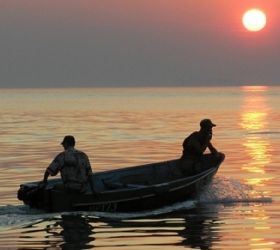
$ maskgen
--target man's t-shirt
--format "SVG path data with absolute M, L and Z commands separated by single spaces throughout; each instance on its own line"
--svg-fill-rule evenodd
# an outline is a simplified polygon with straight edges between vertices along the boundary
M 51 176 L 55 176 L 59 172 L 61 173 L 61 177 L 65 187 L 75 191 L 85 192 L 88 188 L 88 178 L 92 173 L 91 165 L 87 156 L 84 152 L 77 150 L 71 147 L 57 155 L 47 169 L 47 170 Z

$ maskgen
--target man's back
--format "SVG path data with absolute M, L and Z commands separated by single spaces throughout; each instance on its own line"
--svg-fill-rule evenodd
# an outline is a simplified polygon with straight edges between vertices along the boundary
M 92 171 L 89 160 L 87 156 L 84 152 L 77 150 L 73 147 L 71 147 L 66 150 L 58 155 L 56 157 L 53 161 L 48 168 L 49 173 L 52 175 L 56 175 L 60 170 L 62 180 L 66 188 L 82 192 L 86 191 L 88 187 L 88 176 L 92 174 Z

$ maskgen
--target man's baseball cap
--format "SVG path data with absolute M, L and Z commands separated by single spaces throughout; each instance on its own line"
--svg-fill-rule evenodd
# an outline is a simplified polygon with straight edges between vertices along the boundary
M 217 125 L 213 123 L 212 122 L 210 119 L 203 119 L 202 121 L 201 119 L 200 126 L 201 127 L 203 128 L 204 127 L 214 127 Z
M 66 143 L 70 145 L 74 145 L 75 143 L 75 138 L 73 136 L 69 135 L 67 135 L 67 137 L 66 135 L 61 143 L 61 145 L 65 144 Z

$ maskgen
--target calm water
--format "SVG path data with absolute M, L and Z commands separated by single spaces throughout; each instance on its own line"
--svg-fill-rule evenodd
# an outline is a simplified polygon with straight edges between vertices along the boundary
M 233 88 L 165 88 L 117 89 L 71 89 L 17 90 L 0 89 L 1 140 L 0 174 L 1 188 L 0 213 L 0 249 L 97 249 L 213 249 L 252 249 L 273 250 L 280 249 L 280 191 L 279 187 L 280 147 L 280 87 L 237 87 Z M 199 120 L 210 117 L 218 125 L 214 130 L 213 145 L 226 154 L 226 159 L 212 183 L 194 200 L 176 204 L 156 210 L 130 214 L 96 213 L 77 213 L 45 214 L 39 211 L 29 210 L 15 196 L 21 182 L 41 180 L 45 169 L 58 152 L 62 150 L 60 143 L 65 134 L 75 135 L 77 143 L 76 148 L 85 151 L 89 156 L 94 171 L 99 171 L 172 159 L 180 157 L 182 140 L 191 132 L 198 129 Z

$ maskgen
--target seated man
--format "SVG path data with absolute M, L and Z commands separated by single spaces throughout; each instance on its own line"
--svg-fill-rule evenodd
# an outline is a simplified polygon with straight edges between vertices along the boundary
M 68 193 L 86 193 L 89 184 L 93 194 L 97 194 L 97 191 L 95 190 L 92 175 L 92 171 L 90 163 L 87 155 L 83 152 L 75 149 L 75 138 L 69 135 L 64 137 L 64 139 L 61 144 L 64 148 L 65 151 L 58 154 L 54 159 L 45 172 L 43 181 L 40 183 L 46 185 L 49 175 L 54 176 L 60 172 L 63 184 L 55 184 L 53 188 Z
M 183 175 L 193 175 L 204 171 L 203 167 L 202 156 L 205 150 L 209 147 L 210 152 L 219 158 L 219 153 L 210 142 L 212 138 L 212 128 L 216 126 L 210 119 L 203 119 L 200 123 L 200 130 L 193 133 L 186 138 L 183 143 L 183 153 L 181 157 L 181 161 L 180 165 Z

